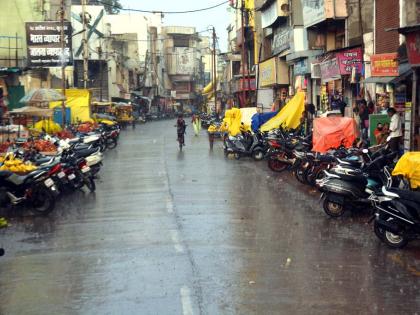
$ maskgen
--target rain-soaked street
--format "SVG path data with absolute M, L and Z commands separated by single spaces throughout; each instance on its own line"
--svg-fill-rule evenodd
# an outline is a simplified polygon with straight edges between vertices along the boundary
M 219 143 L 209 152 L 207 138 L 204 131 L 199 138 L 192 136 L 191 129 L 187 131 L 185 152 L 178 151 L 173 120 L 146 124 L 122 133 L 120 145 L 116 150 L 108 152 L 95 195 L 78 191 L 77 196 L 63 198 L 55 212 L 47 218 L 25 216 L 11 219 L 11 227 L 0 231 L 0 247 L 6 248 L 6 255 L 0 258 L 0 314 L 418 314 L 420 310 L 420 245 L 414 241 L 403 251 L 391 250 L 377 240 L 365 216 L 350 216 L 337 220 L 327 219 L 318 203 L 318 193 L 300 185 L 289 174 L 275 175 L 267 168 L 265 162 L 255 163 L 246 159 L 238 161 L 225 159 Z

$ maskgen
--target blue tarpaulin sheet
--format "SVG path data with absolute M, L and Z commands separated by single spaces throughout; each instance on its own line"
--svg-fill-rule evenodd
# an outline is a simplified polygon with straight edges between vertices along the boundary
M 263 125 L 272 118 L 278 114 L 278 111 L 274 111 L 276 112 L 261 113 L 263 114 L 258 113 L 253 116 L 252 119 L 251 127 L 254 132 L 258 131 L 261 126 Z

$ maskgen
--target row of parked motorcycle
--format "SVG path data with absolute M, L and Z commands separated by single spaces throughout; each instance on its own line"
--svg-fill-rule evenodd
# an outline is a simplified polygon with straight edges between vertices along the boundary
M 96 186 L 95 181 L 102 167 L 103 153 L 107 150 L 111 150 L 117 147 L 120 134 L 120 127 L 116 125 L 99 124 L 95 130 L 88 132 L 77 132 L 77 129 L 73 130 L 74 137 L 63 139 L 56 136 L 40 135 L 41 141 L 48 141 L 56 148 L 55 155 L 44 155 L 35 148 L 36 139 L 31 139 L 23 145 L 23 143 L 16 143 L 11 146 L 3 159 L 3 165 L 13 165 L 15 160 L 33 170 L 24 174 L 14 172 L 7 169 L 0 171 L 0 208 L 13 209 L 21 205 L 39 215 L 46 215 L 54 210 L 57 198 L 60 194 L 67 193 L 80 189 L 86 189 L 91 192 L 95 192 Z
M 275 172 L 291 171 L 300 183 L 315 187 L 320 191 L 323 208 L 326 214 L 333 218 L 341 217 L 347 211 L 362 211 L 371 214 L 370 224 L 373 220 L 374 232 L 378 238 L 392 248 L 403 248 L 409 241 L 420 238 L 420 192 L 411 190 L 409 179 L 398 176 L 392 176 L 392 172 L 398 160 L 398 153 L 390 150 L 387 144 L 364 149 L 356 148 L 346 148 L 343 142 L 338 148 L 332 148 L 326 153 L 320 153 L 312 152 L 312 139 L 311 135 L 305 137 L 279 129 L 266 133 L 253 133 L 245 131 L 234 137 L 225 135 L 223 143 L 225 155 L 232 155 L 237 159 L 247 156 L 257 160 L 267 160 L 268 167 Z

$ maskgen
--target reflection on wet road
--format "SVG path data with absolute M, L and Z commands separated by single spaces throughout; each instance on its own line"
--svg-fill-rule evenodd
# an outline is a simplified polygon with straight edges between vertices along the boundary
M 419 288 L 420 282 L 420 243 L 413 242 L 405 251 L 390 250 L 378 241 L 363 216 L 349 216 L 340 220 L 331 220 L 324 215 L 318 202 L 318 194 L 303 187 L 287 174 L 277 175 L 268 170 L 264 162 L 226 160 L 218 145 L 210 153 L 206 134 L 195 138 L 190 131 L 186 137 L 187 144 L 184 152 L 178 152 L 173 121 L 160 121 L 123 132 L 118 150 L 108 152 L 95 195 L 79 192 L 60 201 L 58 209 L 48 218 L 18 217 L 11 220 L 12 226 L 0 232 L 0 246 L 7 249 L 6 257 L 0 257 L 0 314 L 386 314 L 414 314 L 420 310 Z

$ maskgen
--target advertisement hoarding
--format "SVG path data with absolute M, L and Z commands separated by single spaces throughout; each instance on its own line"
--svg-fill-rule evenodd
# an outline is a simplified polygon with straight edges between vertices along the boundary
M 321 22 L 326 19 L 325 9 L 325 5 L 324 0 L 302 0 L 303 16 L 304 21 L 304 25 L 305 27 L 309 27 L 320 22 Z

